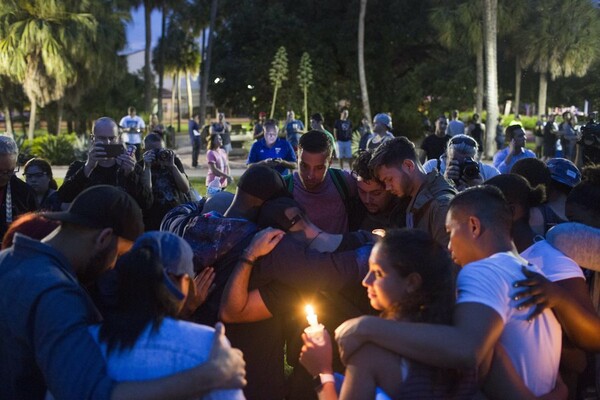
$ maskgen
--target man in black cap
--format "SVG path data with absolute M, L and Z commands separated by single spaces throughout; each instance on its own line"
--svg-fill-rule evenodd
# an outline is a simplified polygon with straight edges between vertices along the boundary
M 72 203 L 68 211 L 43 214 L 48 218 L 61 221 L 61 226 L 40 242 L 17 234 L 12 247 L 0 253 L 0 382 L 0 398 L 21 399 L 42 399 L 48 390 L 55 398 L 84 399 L 144 398 L 153 395 L 188 397 L 199 396 L 204 391 L 237 383 L 243 385 L 243 363 L 236 352 L 229 352 L 217 344 L 212 353 L 218 357 L 188 373 L 160 380 L 137 383 L 117 383 L 108 376 L 103 357 L 88 331 L 88 325 L 99 322 L 101 317 L 83 286 L 88 285 L 102 272 L 113 267 L 119 246 L 126 250 L 143 230 L 141 210 L 128 194 L 112 186 L 98 185 L 83 191 Z
M 260 208 L 265 201 L 284 196 L 289 196 L 282 177 L 277 171 L 263 164 L 256 164 L 249 167 L 237 182 L 237 189 L 232 203 L 223 215 L 216 212 L 202 214 L 202 210 L 197 210 L 191 214 L 188 205 L 178 206 L 166 215 L 161 226 L 173 232 L 183 232 L 183 238 L 187 240 L 194 252 L 194 269 L 198 273 L 208 267 L 213 267 L 215 272 L 214 288 L 192 317 L 193 321 L 212 326 L 217 322 L 219 309 L 224 288 L 241 254 L 258 230 L 256 222 Z M 233 346 L 242 350 L 247 364 L 248 385 L 244 391 L 246 398 L 264 400 L 284 398 L 283 331 L 283 318 L 273 319 L 254 323 L 227 325 L 228 336 Z M 274 340 L 263 340 L 267 337 Z

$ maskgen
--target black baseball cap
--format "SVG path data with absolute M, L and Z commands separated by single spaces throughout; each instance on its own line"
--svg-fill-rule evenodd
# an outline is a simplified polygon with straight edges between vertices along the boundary
M 40 214 L 49 219 L 56 220 L 94 229 L 112 228 L 115 234 L 120 237 L 133 241 L 144 232 L 142 213 L 140 208 L 133 198 L 122 189 L 108 185 L 97 185 L 82 191 L 73 201 L 67 211 L 61 212 L 48 212 Z
M 287 231 L 301 219 L 304 212 L 303 208 L 294 199 L 287 197 L 280 197 L 265 202 L 260 209 L 257 221 L 260 228 L 271 227 Z M 291 218 L 287 217 L 284 211 L 290 208 L 297 208 L 300 210 L 300 214 Z
M 244 192 L 265 201 L 279 197 L 292 197 L 286 188 L 285 181 L 279 172 L 272 168 L 262 164 L 255 164 L 250 166 L 238 180 L 237 187 Z

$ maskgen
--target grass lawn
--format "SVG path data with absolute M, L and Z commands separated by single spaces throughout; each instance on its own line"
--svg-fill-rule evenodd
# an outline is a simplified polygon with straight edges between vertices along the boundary
M 193 177 L 189 179 L 191 185 L 200 195 L 204 196 L 206 192 L 205 178 L 201 177 Z M 235 184 L 228 186 L 226 190 L 232 193 L 235 193 L 235 188 L 236 188 Z M 63 178 L 55 178 L 59 188 L 61 186 L 64 180 Z

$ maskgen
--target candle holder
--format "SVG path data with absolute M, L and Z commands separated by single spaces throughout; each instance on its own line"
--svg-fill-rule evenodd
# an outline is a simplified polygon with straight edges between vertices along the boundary
M 324 336 L 324 325 L 320 324 L 316 324 L 318 325 L 311 325 L 304 329 L 305 334 L 316 344 L 322 347 L 325 343 Z

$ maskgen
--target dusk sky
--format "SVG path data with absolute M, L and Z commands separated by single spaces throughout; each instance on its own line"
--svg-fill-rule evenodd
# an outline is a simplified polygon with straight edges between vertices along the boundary
M 138 10 L 132 9 L 132 21 L 127 26 L 126 32 L 128 44 L 124 51 L 126 53 L 139 50 L 143 50 L 145 45 L 145 35 L 144 12 L 144 7 L 142 6 L 137 9 Z M 161 22 L 161 14 L 158 10 L 153 11 L 151 16 L 152 26 L 152 46 L 155 46 L 160 36 Z

